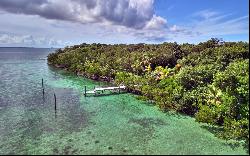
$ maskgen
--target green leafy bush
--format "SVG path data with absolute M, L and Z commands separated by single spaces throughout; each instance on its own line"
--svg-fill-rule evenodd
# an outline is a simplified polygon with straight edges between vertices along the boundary
M 248 122 L 249 113 L 249 44 L 245 42 L 222 42 L 214 37 L 212 39 L 195 45 L 186 43 L 180 45 L 176 43 L 150 44 L 133 44 L 129 45 L 121 44 L 112 45 L 100 44 L 82 44 L 63 48 L 65 49 L 59 49 L 54 53 L 48 55 L 48 63 L 91 78 L 106 77 L 108 81 L 115 80 L 116 85 L 125 84 L 131 92 L 141 93 L 143 99 L 151 100 L 164 111 L 171 109 L 191 115 L 194 115 L 197 121 L 219 126 L 224 129 L 223 137 L 237 139 L 249 139 L 249 120 Z

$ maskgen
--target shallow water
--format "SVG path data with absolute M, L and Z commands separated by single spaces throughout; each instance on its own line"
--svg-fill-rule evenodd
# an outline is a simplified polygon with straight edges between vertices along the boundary
M 126 94 L 92 97 L 84 97 L 82 93 L 85 85 L 90 89 L 101 83 L 79 77 L 71 74 L 48 66 L 46 60 L 40 58 L 45 58 L 52 49 L 41 49 L 11 48 L 13 49 L 0 48 L 0 150 L 0 154 L 247 154 L 246 150 L 239 144 L 232 144 L 232 142 L 227 142 L 216 137 L 209 130 L 205 124 L 200 124 L 190 117 L 170 112 L 168 113 L 163 113 L 154 106 L 139 100 L 134 95 Z M 42 77 L 44 79 L 45 93 L 43 97 L 41 81 Z M 54 109 L 54 93 L 56 94 L 57 102 L 57 110 Z

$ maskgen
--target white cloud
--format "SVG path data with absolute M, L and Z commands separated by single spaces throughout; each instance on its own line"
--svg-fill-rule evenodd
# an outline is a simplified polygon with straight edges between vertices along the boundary
M 179 27 L 180 26 L 174 25 L 168 29 L 173 32 L 177 32 L 181 30 Z
M 208 39 L 217 35 L 245 34 L 249 34 L 248 16 L 245 16 L 232 18 L 232 14 L 223 14 L 219 12 L 207 9 L 195 13 L 189 16 L 190 22 L 182 24 L 176 23 L 168 23 L 166 19 L 157 15 L 154 11 L 154 0 L 32 0 L 0 0 L 0 21 L 5 21 L 0 23 L 0 45 L 13 44 L 21 44 L 36 46 L 42 45 L 46 46 L 58 45 L 65 46 L 68 44 L 78 44 L 83 42 L 90 43 L 96 42 L 103 43 L 137 43 L 141 42 L 150 43 L 158 43 L 168 41 L 181 41 L 192 42 L 201 39 Z M 71 43 L 64 42 L 71 41 Z M 27 35 L 24 34 L 33 34 Z
M 53 39 L 51 38 L 47 38 L 43 37 L 35 38 L 31 35 L 20 35 L 10 34 L 4 33 L 6 34 L 0 34 L 0 45 L 6 46 L 10 45 L 27 46 L 38 46 L 38 47 L 46 45 L 49 46 L 60 46 L 64 43 L 62 41 Z
M 208 19 L 215 16 L 219 15 L 219 13 L 218 12 L 207 9 L 206 10 L 202 10 L 197 12 L 192 15 L 195 17 L 201 17 L 205 19 Z
M 249 17 L 248 15 L 240 17 L 227 19 L 229 16 L 230 18 L 230 14 L 226 15 L 224 15 L 218 14 L 217 16 L 213 16 L 193 23 L 193 29 L 200 33 L 204 35 L 225 35 L 244 34 L 249 33 Z
M 206 9 L 208 10 L 202 10 L 194 13 L 189 16 L 190 21 L 189 23 L 185 23 L 185 25 L 175 25 L 169 26 L 168 32 L 167 35 L 170 40 L 171 41 L 188 42 L 192 43 L 196 43 L 199 41 L 204 41 L 209 39 L 213 37 L 216 37 L 223 38 L 223 36 L 234 35 L 245 34 L 243 35 L 249 34 L 249 17 L 248 15 L 239 17 L 235 17 L 235 14 L 229 13 L 231 14 L 224 14 L 216 11 L 210 10 Z
M 64 27 L 59 24 L 68 25 L 68 24 L 62 22 L 65 21 L 72 24 L 67 28 L 64 28 L 71 32 L 71 38 L 75 34 L 75 38 L 80 38 L 79 32 L 85 36 L 96 36 L 113 32 L 119 33 L 123 35 L 128 35 L 139 38 L 150 40 L 150 36 L 153 40 L 165 35 L 167 24 L 167 20 L 162 17 L 156 15 L 154 11 L 154 0 L 37 0 L 33 1 L 29 0 L 0 0 L 0 11 L 9 12 L 5 14 L 13 14 L 25 16 L 30 15 L 30 18 L 22 17 L 22 19 L 30 20 L 39 22 L 34 23 L 38 28 L 34 27 L 22 22 L 10 21 L 11 24 L 20 27 L 23 23 L 25 30 L 32 30 L 32 34 L 34 33 L 38 35 L 43 28 L 39 26 L 39 23 L 45 25 L 44 23 L 50 24 L 48 26 L 44 26 L 47 30 L 46 35 L 51 35 L 47 32 L 57 33 L 59 30 L 54 30 L 55 26 L 62 30 Z M 38 20 L 32 19 L 34 17 L 38 18 L 39 17 L 44 19 L 43 23 Z M 76 26 L 77 23 L 83 25 L 78 28 L 71 26 L 75 23 Z M 4 32 L 10 32 L 8 27 L 3 27 Z M 107 32 L 102 32 L 104 26 Z M 144 34 L 145 36 L 141 35 L 135 36 L 137 34 Z M 52 24 L 53 28 L 48 29 Z M 62 23 L 57 24 L 59 20 Z M 33 31 L 33 29 L 39 29 L 39 30 Z M 20 34 L 29 34 L 27 32 Z M 65 34 L 65 32 L 61 32 L 61 34 Z M 60 33 L 57 34 L 61 37 Z M 78 33 L 74 32 L 78 30 Z M 72 30 L 68 29 L 72 28 Z
M 38 15 L 43 18 L 60 20 L 77 22 L 85 24 L 88 23 L 109 23 L 113 25 L 119 25 L 124 26 L 129 28 L 142 29 L 147 25 L 155 27 L 165 23 L 165 19 L 161 17 L 155 15 L 153 6 L 154 0 L 32 0 L 0 0 L 0 9 L 11 13 L 33 15 Z
M 159 16 L 154 15 L 152 19 L 149 21 L 148 22 L 145 27 L 145 29 L 161 29 L 165 27 L 167 23 L 167 20 Z

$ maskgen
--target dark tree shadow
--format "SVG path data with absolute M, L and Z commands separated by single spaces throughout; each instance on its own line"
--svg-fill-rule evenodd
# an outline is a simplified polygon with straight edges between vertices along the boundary
M 224 143 L 224 145 L 230 146 L 230 149 L 231 147 L 234 151 L 236 148 L 240 148 L 238 147 L 243 146 L 247 153 L 249 154 L 249 140 L 245 140 L 244 139 L 244 143 L 239 141 L 243 141 L 243 140 L 234 140 L 236 141 Z M 221 138 L 223 139 L 222 135 L 224 130 L 223 131 L 223 127 L 214 126 L 210 125 L 202 125 L 201 127 L 207 130 L 216 136 L 216 137 Z
M 207 130 L 212 133 L 217 137 L 220 137 L 223 131 L 223 127 L 214 126 L 208 125 L 202 125 L 201 127 Z
M 86 98 L 87 97 L 97 97 L 110 96 L 119 95 L 123 94 L 127 94 L 127 92 L 122 92 L 118 93 L 107 93 L 93 94 L 87 94 Z
M 249 155 L 249 140 L 246 140 L 245 143 L 244 147 Z

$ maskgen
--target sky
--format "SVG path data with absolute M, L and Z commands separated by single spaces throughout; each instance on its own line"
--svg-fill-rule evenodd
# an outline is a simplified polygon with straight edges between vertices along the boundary
M 190 43 L 196 44 L 214 38 L 221 38 L 225 41 L 244 41 L 249 42 L 249 0 L 0 0 L 0 47 L 62 47 L 84 43 L 127 44 L 142 43 L 157 44 L 165 42 Z

